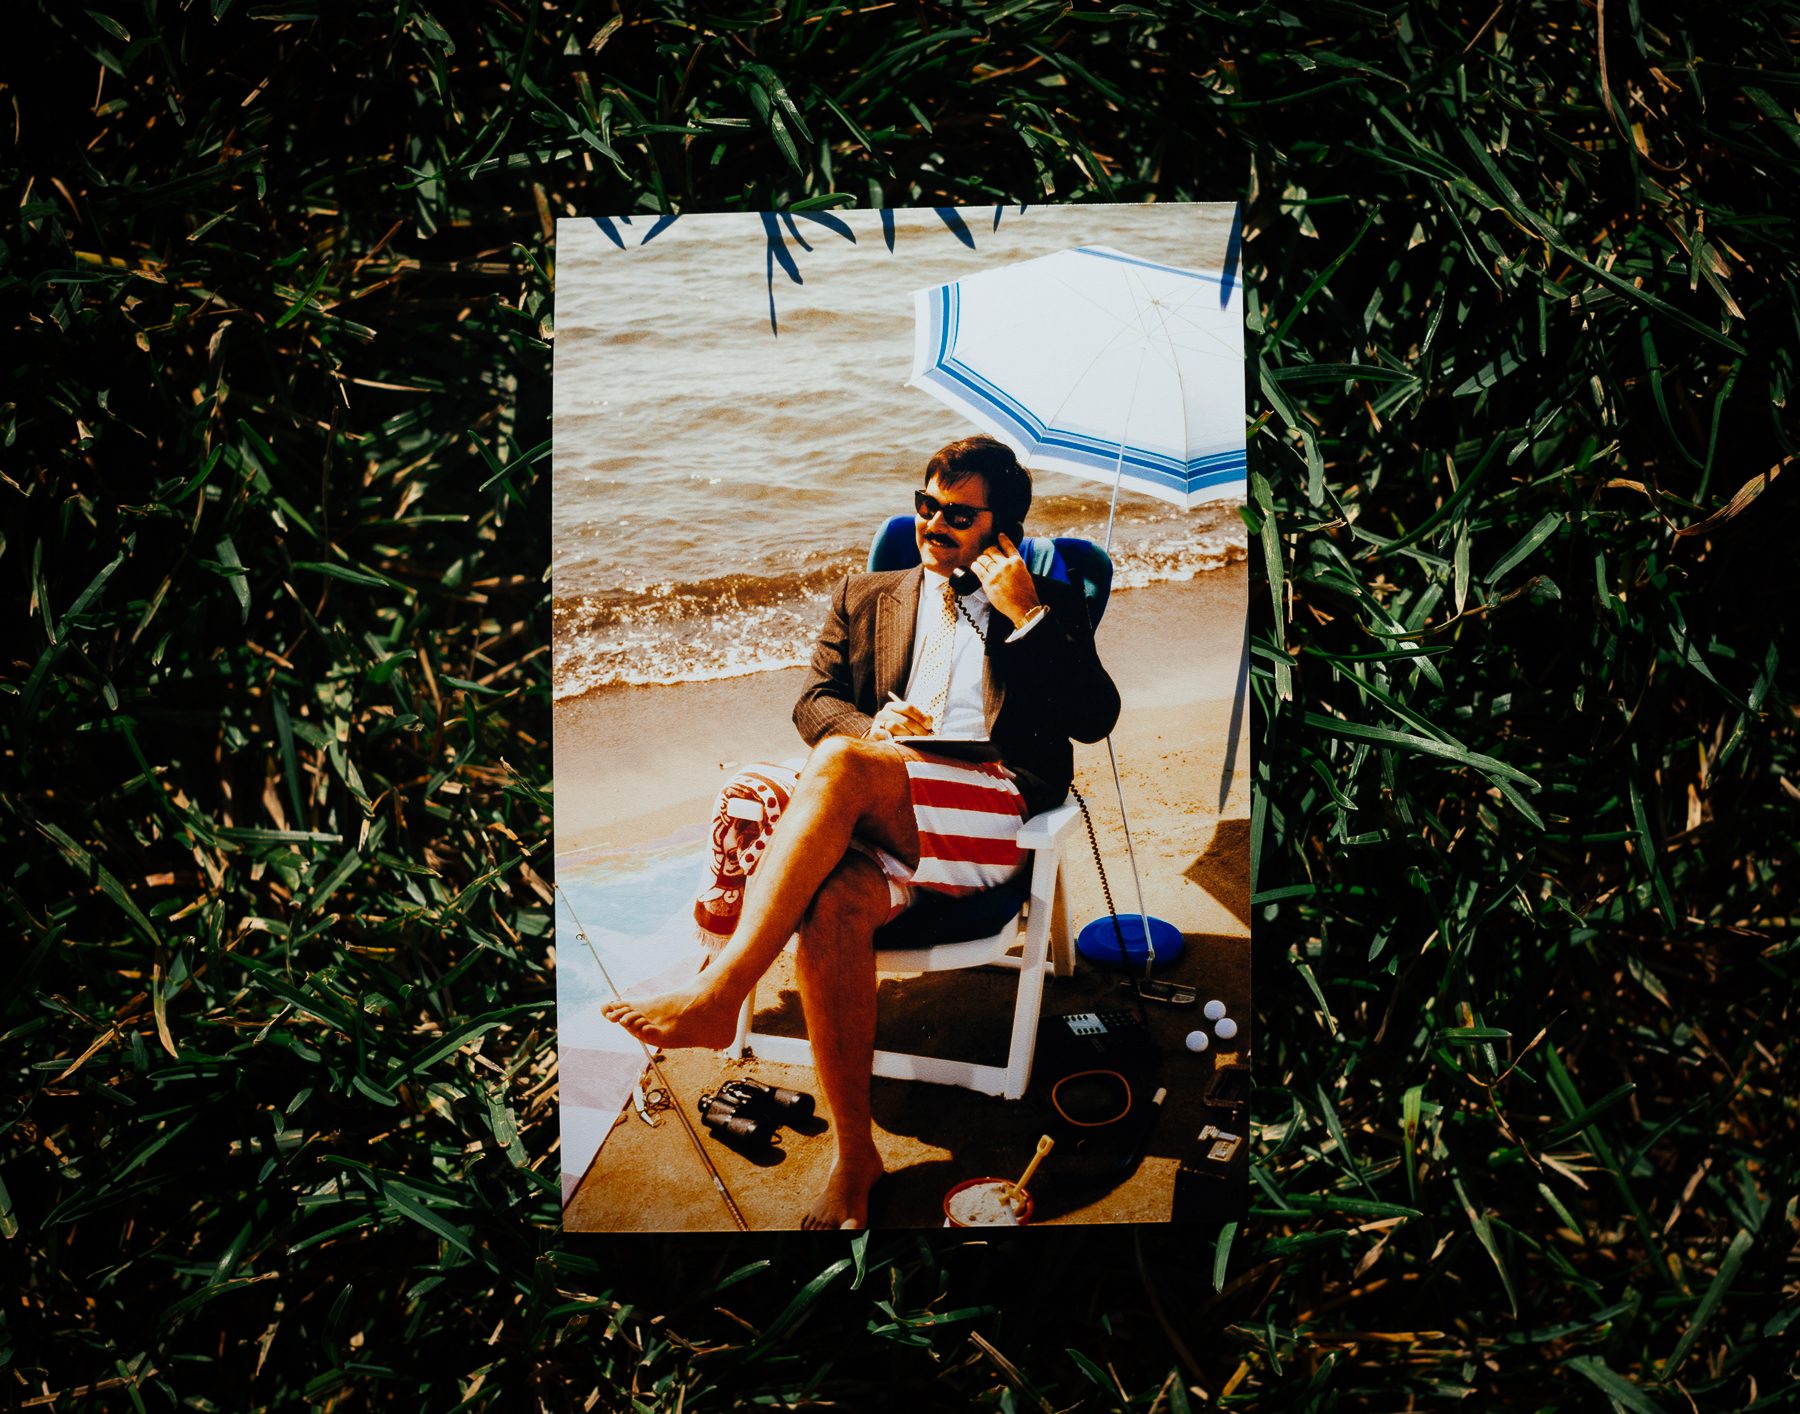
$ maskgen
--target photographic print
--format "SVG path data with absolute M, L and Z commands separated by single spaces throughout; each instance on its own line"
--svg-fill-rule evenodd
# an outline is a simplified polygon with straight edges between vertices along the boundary
M 1226 1220 L 1244 1206 L 1251 1046 L 1245 604 L 1243 299 L 1233 204 L 727 214 L 562 220 L 557 224 L 553 549 L 558 1007 L 564 1227 L 591 1231 L 1022 1225 Z

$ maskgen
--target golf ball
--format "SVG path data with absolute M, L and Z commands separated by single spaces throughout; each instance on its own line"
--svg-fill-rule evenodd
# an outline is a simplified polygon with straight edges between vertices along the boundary
M 1229 1040 L 1236 1036 L 1238 1029 L 1237 1023 L 1228 1017 L 1224 1017 L 1215 1022 L 1214 1031 L 1219 1040 Z
M 1218 1021 L 1226 1015 L 1227 1008 L 1223 1001 L 1215 998 L 1206 1002 L 1203 1009 L 1204 1016 L 1210 1021 Z
M 1188 1033 L 1185 1043 L 1188 1050 L 1195 1052 L 1203 1052 L 1208 1048 L 1209 1038 L 1203 1030 L 1195 1030 Z

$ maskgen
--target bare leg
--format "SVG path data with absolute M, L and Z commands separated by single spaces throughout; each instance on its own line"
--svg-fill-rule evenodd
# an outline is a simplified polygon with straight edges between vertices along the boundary
M 834 1126 L 836 1157 L 827 1183 L 801 1222 L 807 1230 L 866 1227 L 869 1191 L 884 1172 L 881 1157 L 872 1139 L 871 1074 L 876 1018 L 876 981 L 872 940 L 889 909 L 888 885 L 879 868 L 863 854 L 848 853 L 820 890 L 801 928 L 797 955 L 797 978 L 816 1070 Z
M 724 1047 L 735 1033 L 736 1015 L 752 984 L 768 969 L 845 853 L 853 834 L 885 847 L 910 865 L 918 860 L 918 843 L 903 755 L 889 744 L 832 736 L 815 748 L 746 893 L 745 906 L 734 937 L 704 971 L 682 988 L 640 1001 L 610 1001 L 602 1013 L 648 1044 L 667 1047 Z

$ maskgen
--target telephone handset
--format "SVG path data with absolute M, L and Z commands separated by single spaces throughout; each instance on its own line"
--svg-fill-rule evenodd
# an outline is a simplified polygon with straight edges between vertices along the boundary
M 952 571 L 948 577 L 951 589 L 958 597 L 968 595 L 981 587 L 981 581 L 971 570 L 965 568 Z M 1001 528 L 1001 533 L 1005 534 L 1016 548 L 1023 539 L 1023 527 L 1018 525 L 1008 525 Z

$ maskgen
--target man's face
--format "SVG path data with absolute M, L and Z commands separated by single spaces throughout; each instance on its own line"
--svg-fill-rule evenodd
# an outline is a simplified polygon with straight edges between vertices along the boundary
M 915 534 L 922 562 L 926 567 L 944 574 L 969 566 L 995 538 L 994 514 L 987 507 L 985 479 L 979 475 L 967 476 L 952 487 L 944 488 L 934 474 L 926 482 L 923 494 L 945 510 L 934 510 L 928 518 L 915 507 Z M 958 529 L 951 525 L 947 515 L 966 520 L 953 507 L 980 508 L 966 528 Z

